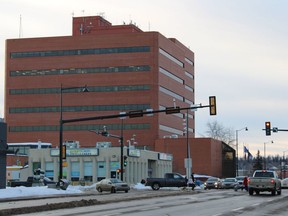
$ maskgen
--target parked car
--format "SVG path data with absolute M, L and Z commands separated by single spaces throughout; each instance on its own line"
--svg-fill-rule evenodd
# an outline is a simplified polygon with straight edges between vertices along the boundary
M 118 191 L 125 191 L 127 194 L 130 189 L 129 185 L 126 183 L 116 178 L 107 178 L 102 180 L 96 184 L 96 190 L 99 192 L 106 191 L 110 191 L 112 193 L 116 193 Z
M 284 178 L 286 179 L 282 179 L 281 182 L 281 188 L 288 188 L 288 178 Z
M 222 183 L 222 188 L 225 189 L 235 189 L 233 188 L 238 187 L 238 182 L 236 178 L 225 178 Z
M 207 189 L 213 189 L 218 188 L 221 182 L 222 181 L 218 178 L 214 177 L 209 177 L 211 178 L 208 178 L 206 182 L 204 183 L 204 187 L 205 191 Z
M 236 179 L 238 183 L 238 185 L 236 189 L 238 190 L 239 189 L 243 190 L 244 188 L 245 190 L 245 187 L 243 183 L 245 176 L 237 176 Z

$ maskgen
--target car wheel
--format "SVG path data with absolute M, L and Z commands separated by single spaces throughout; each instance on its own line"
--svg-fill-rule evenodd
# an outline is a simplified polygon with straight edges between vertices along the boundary
M 128 190 L 126 190 L 125 193 L 128 193 Z
M 249 189 L 249 195 L 253 195 L 254 192 L 253 189 Z
M 281 187 L 277 192 L 278 195 L 281 195 Z
M 116 190 L 113 186 L 111 189 L 111 193 L 116 193 Z
M 273 196 L 275 196 L 276 192 L 276 188 L 274 189 L 272 189 L 271 194 Z
M 102 192 L 102 188 L 100 186 L 99 188 L 98 186 L 97 191 L 101 193 Z
M 155 190 L 159 190 L 160 188 L 160 184 L 158 182 L 154 182 L 152 185 L 152 189 Z

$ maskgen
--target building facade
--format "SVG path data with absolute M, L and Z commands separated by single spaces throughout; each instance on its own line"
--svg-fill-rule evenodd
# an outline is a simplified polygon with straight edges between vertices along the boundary
M 108 148 L 104 147 L 105 148 L 67 148 L 66 160 L 63 164 L 63 177 L 74 183 L 78 184 L 81 181 L 85 181 L 87 185 L 94 183 L 104 178 L 120 178 L 120 147 L 112 147 Z M 172 163 L 173 159 L 172 155 L 158 152 L 124 147 L 124 154 L 127 158 L 127 164 L 124 168 L 123 177 L 124 181 L 130 184 L 135 184 L 148 177 L 163 177 L 166 172 L 172 172 Z M 55 181 L 58 181 L 59 165 L 59 148 L 53 148 L 51 149 L 30 149 L 29 158 L 28 176 L 33 175 L 33 171 L 39 168 L 45 172 L 45 176 Z
M 63 120 L 78 118 L 113 115 L 125 112 L 150 109 L 157 110 L 175 106 L 188 107 L 194 103 L 194 53 L 174 38 L 167 38 L 158 32 L 145 32 L 134 25 L 113 25 L 99 15 L 91 17 L 73 17 L 73 36 L 11 39 L 6 41 L 5 117 L 8 127 L 8 142 L 34 142 L 38 140 L 51 143 L 55 147 L 59 146 L 59 124 L 61 112 Z M 91 133 L 91 130 L 98 131 L 106 127 L 109 133 L 118 135 L 122 134 L 125 142 L 136 134 L 138 147 L 155 150 L 155 140 L 167 136 L 183 137 L 183 124 L 184 114 L 180 113 L 168 115 L 164 113 L 160 113 L 153 116 L 146 116 L 139 118 L 111 119 L 88 121 L 64 124 L 63 141 L 79 140 L 81 147 L 95 147 L 96 142 L 107 141 L 112 142 L 114 146 L 119 146 L 119 140 Z M 194 137 L 195 133 L 194 113 L 189 109 L 189 136 Z M 87 86 L 89 92 L 83 93 L 79 87 Z
M 173 154 L 173 170 L 181 173 L 185 173 L 184 159 L 187 157 L 187 153 L 191 157 L 192 161 L 192 172 L 205 175 L 218 177 L 223 178 L 236 176 L 236 161 L 235 150 L 226 144 L 221 141 L 209 138 L 187 138 L 189 139 L 181 138 L 174 139 L 172 138 L 166 138 L 157 140 L 155 145 L 156 151 L 158 151 Z

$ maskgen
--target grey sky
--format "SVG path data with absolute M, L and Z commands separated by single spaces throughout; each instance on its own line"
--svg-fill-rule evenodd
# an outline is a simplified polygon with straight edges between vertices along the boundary
M 282 0 L 186 0 L 173 1 L 169 0 L 146 1 L 124 0 L 107 0 L 103 1 L 97 0 L 57 0 L 44 1 L 34 0 L 0 0 L 1 5 L 0 10 L 0 78 L 0 117 L 4 117 L 4 98 L 5 40 L 9 38 L 28 37 L 41 37 L 71 35 L 72 29 L 72 15 L 77 16 L 99 15 L 104 13 L 104 17 L 113 24 L 119 24 L 133 22 L 145 31 L 158 31 L 165 36 L 176 38 L 191 49 L 195 54 L 195 84 L 196 103 L 207 104 L 209 95 L 217 95 L 218 116 L 211 117 L 207 109 L 197 110 L 196 115 L 196 137 L 206 133 L 206 122 L 216 120 L 225 126 L 238 130 L 247 126 L 249 131 L 239 131 L 239 156 L 242 156 L 243 145 L 247 146 L 254 155 L 258 149 L 263 156 L 263 143 L 273 140 L 273 144 L 266 144 L 267 154 L 276 154 L 283 155 L 283 151 L 288 150 L 288 132 L 273 133 L 271 137 L 266 137 L 263 130 L 265 121 L 271 121 L 272 127 L 288 129 L 288 119 L 286 111 L 288 107 L 287 90 L 288 75 L 286 71 L 288 67 L 288 12 L 288 1 Z M 20 31 L 20 14 L 22 18 L 22 27 Z

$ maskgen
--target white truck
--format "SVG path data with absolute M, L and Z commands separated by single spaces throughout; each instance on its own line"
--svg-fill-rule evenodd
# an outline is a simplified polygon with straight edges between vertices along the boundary
M 278 177 L 277 173 L 275 171 L 269 170 L 256 170 L 253 175 L 253 177 L 248 178 L 248 187 L 249 195 L 253 195 L 254 191 L 258 196 L 260 192 L 266 191 L 271 192 L 272 195 L 275 195 L 277 191 L 278 196 L 279 195 L 281 195 L 281 181 Z

